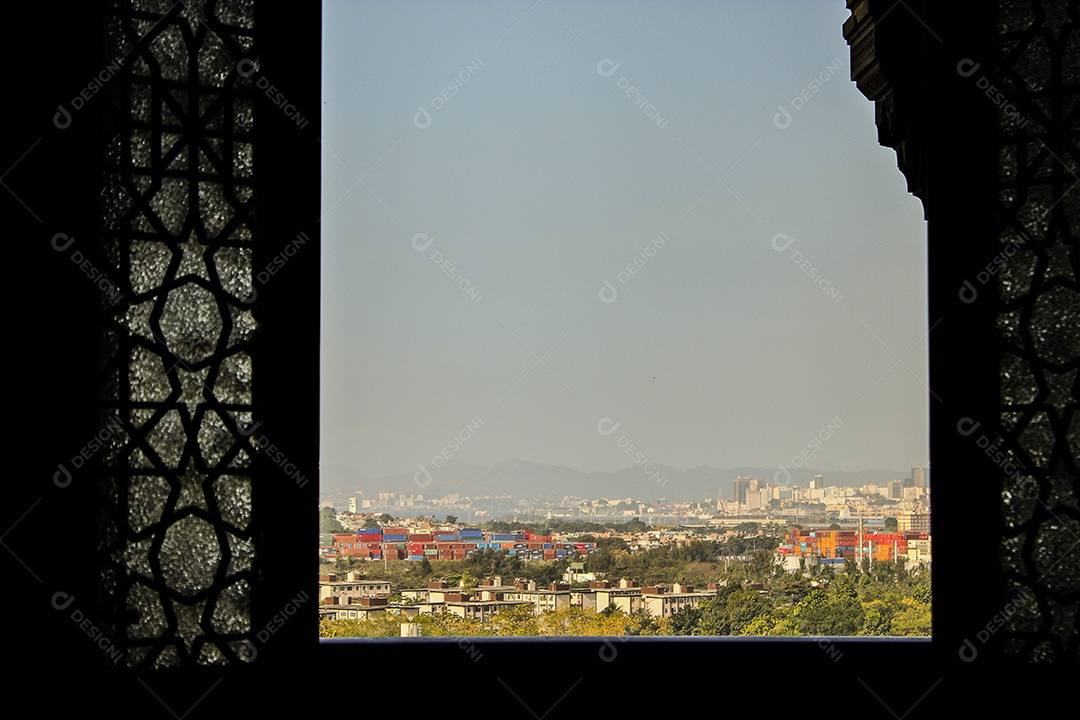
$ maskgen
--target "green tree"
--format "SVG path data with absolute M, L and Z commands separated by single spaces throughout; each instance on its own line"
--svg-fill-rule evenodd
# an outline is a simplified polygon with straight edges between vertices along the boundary
M 901 602 L 901 606 L 892 620 L 891 631 L 893 635 L 908 636 L 929 636 L 931 632 L 931 617 L 929 605 L 920 603 L 911 598 L 904 598 Z
M 319 512 L 319 523 L 320 533 L 327 534 L 347 532 L 345 528 L 337 519 L 335 510 L 331 507 L 324 507 Z
M 688 636 L 694 635 L 694 631 L 701 618 L 702 612 L 699 608 L 693 607 L 687 607 L 676 612 L 671 615 L 671 626 L 673 635 Z
M 744 589 L 738 586 L 730 585 L 719 590 L 716 597 L 705 601 L 699 606 L 700 616 L 692 631 L 693 635 L 717 636 L 738 634 L 760 615 L 768 613 L 772 607 L 772 601 L 755 591 Z
M 838 582 L 831 583 L 828 591 L 816 590 L 812 591 L 795 607 L 794 618 L 800 633 L 808 635 L 855 635 L 863 628 L 865 617 L 864 611 L 853 590 Z
M 456 524 L 458 520 L 457 515 L 445 515 L 445 522 L 451 524 Z
M 873 636 L 887 636 L 891 634 L 892 617 L 894 613 L 893 609 L 886 602 L 879 600 L 864 604 L 864 624 L 859 634 Z
M 898 526 L 896 517 L 886 517 L 884 521 L 884 531 L 887 533 L 893 533 L 897 532 Z

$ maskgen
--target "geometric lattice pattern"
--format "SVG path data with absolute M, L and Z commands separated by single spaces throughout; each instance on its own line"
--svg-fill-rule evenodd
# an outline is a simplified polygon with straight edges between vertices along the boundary
M 1000 556 L 1007 581 L 1006 653 L 1035 662 L 1076 662 L 1080 600 L 1080 425 L 1078 372 L 1080 368 L 1080 178 L 1080 38 L 1075 11 L 1068 17 L 1065 2 L 1033 0 L 998 0 L 997 85 L 1008 100 L 999 104 L 999 242 L 998 266 L 1000 301 L 998 324 L 1001 341 L 1001 429 L 1003 444 L 1020 470 L 1004 474 L 1002 501 L 1005 529 Z
M 252 247 L 259 237 L 254 223 L 252 83 L 236 68 L 241 59 L 253 60 L 253 2 L 132 0 L 111 7 L 104 50 L 122 68 L 106 89 L 109 104 L 103 184 L 102 242 L 121 293 L 103 298 L 101 425 L 117 428 L 100 468 L 101 508 L 98 544 L 103 616 L 112 619 L 108 628 L 132 668 L 221 664 L 246 660 L 250 646 L 253 560 L 251 447 L 244 431 L 253 423 L 251 337 L 257 327 L 245 298 L 253 297 Z

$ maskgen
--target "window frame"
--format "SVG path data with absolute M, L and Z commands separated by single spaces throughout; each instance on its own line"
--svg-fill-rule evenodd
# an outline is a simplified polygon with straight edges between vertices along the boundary
M 834 666 L 816 640 L 656 639 L 616 643 L 617 657 L 605 663 L 597 639 L 476 641 L 484 657 L 467 663 L 457 642 L 319 644 L 315 606 L 286 623 L 251 664 L 223 669 L 187 667 L 143 677 L 105 667 L 81 629 L 49 606 L 54 591 L 64 588 L 78 597 L 95 598 L 98 581 L 96 564 L 48 562 L 45 553 L 32 553 L 31 533 L 59 517 L 80 538 L 96 536 L 98 493 L 91 483 L 73 483 L 65 494 L 49 486 L 57 462 L 85 443 L 97 428 L 98 319 L 92 287 L 46 247 L 55 231 L 93 239 L 99 225 L 100 115 L 93 104 L 62 134 L 48 124 L 58 103 L 76 94 L 101 56 L 100 7 L 90 3 L 57 17 L 53 7 L 13 7 L 12 27 L 33 28 L 54 51 L 28 65 L 16 42 L 5 48 L 15 72 L 8 90 L 29 111 L 12 115 L 12 143 L 32 146 L 7 151 L 4 202 L 15 236 L 33 239 L 18 250 L 18 262 L 34 290 L 34 312 L 17 314 L 16 348 L 35 355 L 26 448 L 45 442 L 40 456 L 21 448 L 5 524 L 6 571 L 31 594 L 7 593 L 10 616 L 23 616 L 29 603 L 35 633 L 19 643 L 19 687 L 55 698 L 56 707 L 85 708 L 85 696 L 62 694 L 36 668 L 53 666 L 62 647 L 72 686 L 110 698 L 117 708 L 160 713 L 162 703 L 180 717 L 201 702 L 271 710 L 280 702 L 265 681 L 303 683 L 302 690 L 317 693 L 337 667 L 358 668 L 376 650 L 386 667 L 409 667 L 421 646 L 427 667 L 442 669 L 451 687 L 480 689 L 515 711 L 518 702 L 541 713 L 568 695 L 574 704 L 625 695 L 659 707 L 675 705 L 669 689 L 682 686 L 731 693 L 717 705 L 759 707 L 774 684 L 842 680 L 843 696 L 876 705 L 857 680 L 890 709 L 941 707 L 946 692 L 987 692 L 986 678 L 1018 679 L 992 637 L 976 663 L 966 664 L 957 656 L 961 645 L 1001 611 L 1003 590 L 998 552 L 1001 541 L 1001 499 L 994 466 L 974 443 L 954 430 L 959 417 L 979 418 L 992 427 L 999 414 L 995 302 L 959 306 L 956 291 L 994 256 L 997 233 L 993 223 L 996 158 L 994 108 L 952 72 L 957 52 L 992 57 L 994 22 L 974 1 L 936 9 L 915 0 L 892 8 L 898 17 L 913 8 L 954 45 L 941 48 L 919 31 L 924 47 L 904 48 L 901 21 L 892 35 L 883 24 L 876 52 L 898 94 L 896 111 L 910 123 L 899 145 L 900 164 L 923 174 L 928 222 L 930 313 L 947 317 L 950 326 L 930 338 L 930 386 L 948 397 L 945 405 L 931 404 L 931 465 L 939 482 L 933 494 L 938 517 L 977 519 L 969 524 L 938 523 L 935 529 L 934 636 L 930 641 L 848 638 L 831 641 L 844 655 Z M 268 230 L 267 248 L 257 250 L 256 268 L 300 231 L 313 227 L 320 208 L 318 129 L 321 80 L 321 10 L 314 4 L 259 5 L 257 28 L 263 68 L 299 107 L 312 108 L 308 131 L 299 133 L 267 98 L 258 105 L 260 220 Z M 311 234 L 310 249 L 261 293 L 257 314 L 262 327 L 252 392 L 266 427 L 287 441 L 290 455 L 316 478 L 318 463 L 319 233 Z M 264 628 L 300 588 L 317 596 L 317 557 L 306 549 L 316 533 L 317 482 L 299 489 L 284 482 L 278 468 L 264 464 L 255 468 L 260 578 L 252 605 L 253 628 Z M 628 688 L 624 680 L 643 671 L 657 680 L 659 691 Z M 775 670 L 813 668 L 797 680 L 776 680 Z M 903 687 L 888 686 L 883 677 L 911 669 Z M 401 690 L 418 687 L 405 676 L 385 683 Z M 1044 693 L 1070 694 L 1070 683 L 1042 687 Z M 540 667 L 554 670 L 537 683 L 529 674 Z M 1022 708 L 1000 697 L 1001 712 Z M 934 690 L 944 676 L 950 690 Z

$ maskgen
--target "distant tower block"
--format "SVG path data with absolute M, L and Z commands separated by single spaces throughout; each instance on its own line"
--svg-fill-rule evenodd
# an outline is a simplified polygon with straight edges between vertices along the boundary
M 735 478 L 733 482 L 734 486 L 733 501 L 739 504 L 744 504 L 746 501 L 746 494 L 750 484 L 751 478 L 740 476 Z
M 357 497 L 349 497 L 349 512 L 355 514 L 357 511 Z
M 810 489 L 824 489 L 823 479 L 822 475 L 819 474 L 814 476 L 812 480 L 810 485 Z

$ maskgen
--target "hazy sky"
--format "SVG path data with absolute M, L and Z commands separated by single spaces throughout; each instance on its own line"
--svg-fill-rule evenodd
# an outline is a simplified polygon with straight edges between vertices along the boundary
M 516 458 L 589 470 L 614 470 L 635 464 L 616 443 L 623 435 L 651 461 L 678 467 L 788 464 L 802 452 L 808 467 L 842 470 L 919 467 L 928 463 L 928 421 L 925 223 L 920 202 L 908 194 L 893 151 L 877 145 L 873 106 L 850 81 L 849 50 L 840 32 L 847 13 L 843 0 L 774 2 L 344 2 L 324 1 L 323 182 L 322 464 L 346 464 L 367 475 L 412 472 L 441 452 L 480 466 Z M 604 417 L 621 424 L 610 436 L 597 431 Z M 805 448 L 831 424 L 818 450 Z

